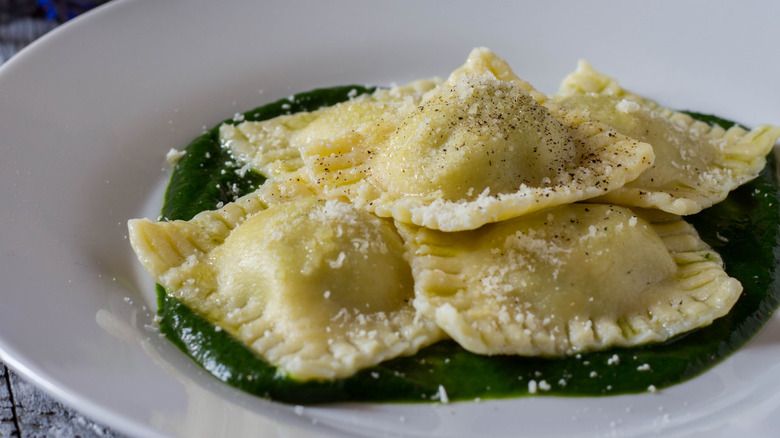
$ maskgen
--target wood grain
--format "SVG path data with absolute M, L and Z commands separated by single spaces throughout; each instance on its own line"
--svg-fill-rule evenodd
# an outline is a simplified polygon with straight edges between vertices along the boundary
M 18 436 L 18 427 L 15 421 L 14 409 L 12 400 L 10 396 L 10 385 L 7 368 L 0 362 L 0 437 L 7 437 Z
M 41 438 L 53 436 L 91 438 L 120 437 L 124 436 L 98 424 L 56 401 L 0 363 L 0 437 Z

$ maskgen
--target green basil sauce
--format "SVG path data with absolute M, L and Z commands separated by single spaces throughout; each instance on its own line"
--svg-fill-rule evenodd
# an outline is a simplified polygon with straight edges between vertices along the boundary
M 432 400 L 440 385 L 444 386 L 451 401 L 524 396 L 529 394 L 529 381 L 547 382 L 535 395 L 594 396 L 644 392 L 653 387 L 659 389 L 690 379 L 711 368 L 742 346 L 762 328 L 777 308 L 780 297 L 777 270 L 780 263 L 780 204 L 774 158 L 770 156 L 769 163 L 758 178 L 732 192 L 726 200 L 688 219 L 708 244 L 722 256 L 728 273 L 742 282 L 745 290 L 731 312 L 710 325 L 676 337 L 666 342 L 633 348 L 620 348 L 557 359 L 510 356 L 482 356 L 469 353 L 452 341 L 443 341 L 424 349 L 414 356 L 394 359 L 340 380 L 301 382 L 279 374 L 275 368 L 224 331 L 216 331 L 213 325 L 157 286 L 161 332 L 184 352 L 217 378 L 249 393 L 289 403 L 306 404 L 341 401 L 415 402 Z M 166 218 L 187 220 L 199 212 L 233 200 L 259 186 L 265 178 L 252 171 L 241 177 L 228 152 L 220 147 L 216 127 L 194 140 L 187 148 L 187 154 L 175 167 L 166 193 L 162 214 Z M 245 120 L 265 120 L 279 115 L 312 110 L 346 100 L 352 95 L 373 91 L 360 86 L 346 86 L 303 93 L 244 113 Z M 728 128 L 735 123 L 712 116 L 689 112 L 694 118 Z

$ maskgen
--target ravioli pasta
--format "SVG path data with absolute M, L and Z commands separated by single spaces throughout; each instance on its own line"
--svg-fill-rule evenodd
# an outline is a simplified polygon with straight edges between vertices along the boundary
M 652 145 L 656 158 L 653 166 L 623 187 L 598 198 L 596 202 L 611 202 L 639 207 L 654 208 L 681 215 L 694 214 L 724 199 L 732 189 L 756 177 L 766 164 L 766 158 L 780 135 L 780 127 L 761 125 L 749 131 L 737 126 L 726 129 L 695 120 L 689 115 L 666 108 L 651 100 L 625 90 L 613 79 L 597 72 L 587 63 L 582 61 L 575 72 L 565 78 L 555 98 L 568 107 L 588 111 L 591 117 L 608 124 L 619 132 Z
M 693 227 L 675 216 L 648 212 L 636 213 L 624 207 L 596 204 L 569 204 L 465 232 L 449 233 L 401 225 L 408 246 L 415 279 L 415 308 L 424 316 L 433 320 L 465 349 L 480 354 L 561 355 L 616 346 L 631 346 L 663 340 L 711 322 L 729 310 L 742 290 L 740 283 L 725 273 L 718 255 L 699 239 Z
M 417 80 L 407 85 L 390 89 L 379 89 L 372 93 L 357 96 L 346 102 L 311 112 L 301 112 L 291 115 L 285 115 L 261 122 L 243 122 L 236 124 L 225 123 L 220 126 L 219 135 L 221 143 L 228 148 L 237 160 L 253 168 L 268 177 L 283 175 L 296 170 L 303 166 L 299 147 L 316 139 L 322 139 L 330 137 L 366 138 L 365 142 L 375 142 L 383 135 L 387 134 L 383 129 L 388 129 L 396 123 L 398 117 L 418 104 L 423 93 L 433 88 L 441 81 L 437 79 Z
M 584 63 L 566 79 L 552 100 L 517 76 L 503 59 L 480 47 L 445 80 L 433 79 L 353 97 L 345 102 L 310 112 L 284 115 L 266 121 L 223 124 L 219 129 L 220 142 L 238 162 L 262 172 L 268 179 L 258 190 L 214 211 L 202 212 L 189 221 L 154 222 L 144 219 L 130 221 L 130 241 L 142 264 L 166 291 L 296 380 L 340 379 L 394 357 L 415 354 L 420 348 L 449 337 L 473 353 L 554 356 L 666 340 L 725 316 L 740 295 L 743 286 L 725 272 L 720 258 L 679 215 L 694 213 L 724 198 L 729 191 L 758 174 L 780 130 L 766 125 L 750 131 L 737 127 L 726 130 L 699 122 L 625 90 Z
M 411 270 L 403 256 L 403 245 L 392 224 L 341 202 L 306 198 L 261 208 L 235 221 L 222 221 L 226 217 L 235 217 L 236 205 L 231 205 L 222 210 L 203 214 L 189 222 L 177 221 L 156 223 L 146 220 L 135 220 L 130 223 L 131 243 L 156 281 L 191 308 L 234 336 L 291 377 L 301 380 L 344 378 L 361 369 L 400 355 L 408 355 L 441 338 L 441 331 L 429 321 L 417 318 L 411 302 L 413 292 Z M 254 194 L 239 203 L 263 206 Z M 221 231 L 227 222 L 232 230 L 226 238 Z
M 514 74 L 505 62 L 486 49 L 475 49 L 466 62 L 443 83 L 422 94 L 389 92 L 404 98 L 388 101 L 372 97 L 334 106 L 316 114 L 304 113 L 251 125 L 254 132 L 272 132 L 280 134 L 270 145 L 282 144 L 286 150 L 299 149 L 303 164 L 298 179 L 310 182 L 323 197 L 347 200 L 380 216 L 447 231 L 470 229 L 552 206 L 594 197 L 608 192 L 635 178 L 653 162 L 653 153 L 650 146 L 614 132 L 608 126 L 589 120 L 581 111 L 571 111 L 548 99 Z M 279 123 L 306 128 L 279 130 Z M 265 147 L 262 142 L 254 147 L 261 156 Z M 319 122 L 314 128 L 308 123 L 313 117 Z M 252 150 L 246 141 L 241 148 Z M 252 164 L 262 169 L 263 162 Z M 224 128 L 226 134 L 235 128 Z

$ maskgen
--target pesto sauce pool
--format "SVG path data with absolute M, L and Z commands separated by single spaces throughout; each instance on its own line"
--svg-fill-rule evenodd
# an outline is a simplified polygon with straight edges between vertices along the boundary
M 214 326 L 157 286 L 161 332 L 215 377 L 249 393 L 289 403 L 308 404 L 341 401 L 409 402 L 438 401 L 443 387 L 449 401 L 541 395 L 594 396 L 654 391 L 689 379 L 707 370 L 741 347 L 761 329 L 777 308 L 780 298 L 777 268 L 780 263 L 780 200 L 774 159 L 770 156 L 766 167 L 756 179 L 732 192 L 726 200 L 696 215 L 686 217 L 706 242 L 722 255 L 726 272 L 743 283 L 744 291 L 730 313 L 711 324 L 662 343 L 633 348 L 619 348 L 556 359 L 509 356 L 483 356 L 469 353 L 452 341 L 443 341 L 422 350 L 414 356 L 397 358 L 363 370 L 346 379 L 302 382 L 278 376 L 275 368 L 223 331 L 215 330 Z M 241 175 L 239 167 L 219 144 L 217 127 L 195 139 L 186 149 L 187 154 L 175 167 L 165 197 L 162 216 L 167 219 L 188 220 L 201 211 L 213 209 L 255 189 L 265 180 L 262 176 L 251 171 Z M 374 90 L 357 85 L 310 91 L 269 104 L 243 114 L 244 121 L 259 121 L 290 113 L 315 110 Z M 689 113 L 697 119 L 729 128 L 733 123 L 708 115 Z

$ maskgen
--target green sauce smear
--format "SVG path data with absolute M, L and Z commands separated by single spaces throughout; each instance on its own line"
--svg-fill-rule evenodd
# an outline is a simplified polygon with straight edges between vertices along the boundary
M 277 369 L 225 332 L 216 330 L 212 324 L 166 293 L 162 286 L 157 288 L 161 332 L 177 346 L 216 378 L 249 393 L 288 403 L 309 404 L 343 401 L 399 402 L 421 402 L 435 400 L 441 384 L 451 400 L 465 400 L 514 397 L 529 395 L 529 381 L 544 382 L 535 395 L 595 396 L 645 392 L 652 388 L 661 389 L 697 376 L 715 365 L 748 342 L 768 321 L 780 302 L 780 283 L 777 271 L 780 263 L 780 201 L 774 157 L 770 156 L 766 167 L 758 178 L 732 192 L 726 200 L 687 219 L 695 226 L 701 237 L 721 255 L 728 273 L 742 282 L 744 291 L 731 312 L 710 325 L 676 337 L 666 342 L 633 348 L 620 348 L 557 359 L 510 356 L 481 356 L 467 352 L 453 341 L 443 341 L 422 350 L 413 356 L 394 359 L 364 370 L 347 379 L 301 382 L 277 373 Z M 203 210 L 214 209 L 220 202 L 227 203 L 259 186 L 265 178 L 251 171 L 241 177 L 228 152 L 219 146 L 217 127 L 196 138 L 187 148 L 187 154 L 175 167 L 166 193 L 162 214 L 163 218 L 187 220 Z M 358 86 L 345 86 L 302 93 L 244 113 L 244 120 L 261 121 L 284 114 L 313 110 L 347 100 L 356 93 L 367 93 L 374 90 Z M 687 112 L 697 119 L 727 128 L 736 124 L 714 116 Z

